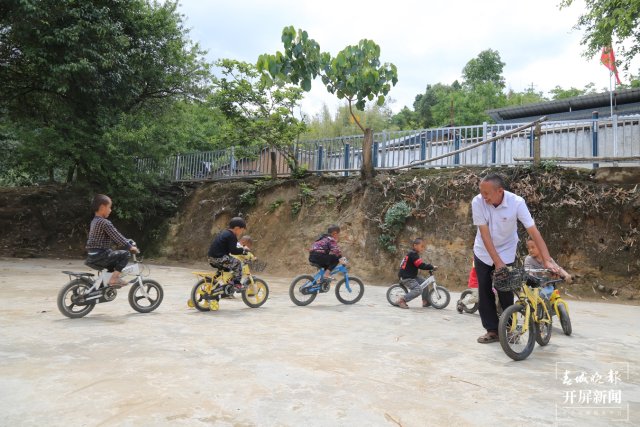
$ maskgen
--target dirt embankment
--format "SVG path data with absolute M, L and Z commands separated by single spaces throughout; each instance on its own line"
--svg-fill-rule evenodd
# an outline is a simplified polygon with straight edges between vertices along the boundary
M 231 216 L 242 215 L 247 218 L 257 255 L 268 264 L 268 273 L 293 276 L 310 270 L 306 250 L 315 237 L 333 223 L 341 225 L 343 250 L 350 259 L 352 271 L 372 283 L 381 284 L 393 282 L 400 258 L 414 236 L 424 236 L 428 243 L 425 258 L 441 267 L 437 277 L 452 289 L 463 289 L 470 266 L 475 229 L 471 222 L 470 201 L 476 193 L 479 180 L 486 170 L 440 170 L 435 171 L 415 171 L 394 175 L 380 174 L 369 184 L 363 185 L 358 178 L 310 177 L 304 180 L 266 180 L 201 184 L 186 192 L 177 214 L 166 218 L 161 228 L 158 217 L 141 229 L 114 221 L 136 239 L 156 248 L 157 254 L 170 260 L 199 261 L 206 268 L 205 255 L 213 235 L 225 227 Z M 565 288 L 570 294 L 603 296 L 610 299 L 631 300 L 640 298 L 640 189 L 632 184 L 601 184 L 587 173 L 574 170 L 534 170 L 523 168 L 502 169 L 514 193 L 524 196 L 555 259 L 577 277 L 576 283 Z M 3 235 L 0 241 L 0 254 L 7 256 L 81 256 L 88 222 L 86 194 L 69 189 L 45 188 L 43 195 L 36 189 L 23 190 L 7 189 L 0 191 L 0 225 Z M 526 255 L 522 244 L 520 256 Z M 523 240 L 527 233 L 520 229 Z

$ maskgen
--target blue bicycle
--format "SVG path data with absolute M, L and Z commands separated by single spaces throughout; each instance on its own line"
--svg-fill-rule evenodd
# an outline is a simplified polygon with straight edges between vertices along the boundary
M 323 284 L 322 279 L 324 272 L 323 268 L 318 267 L 318 271 L 314 276 L 310 275 L 302 275 L 295 277 L 290 286 L 289 293 L 291 299 L 297 306 L 305 306 L 311 303 L 319 293 L 325 293 L 329 291 L 331 286 L 330 283 Z M 346 265 L 346 259 L 329 273 L 333 276 L 339 273 L 343 274 L 344 278 L 337 282 L 335 289 L 336 298 L 343 304 L 354 304 L 360 300 L 364 293 L 364 285 L 360 278 L 353 276 L 349 276 Z

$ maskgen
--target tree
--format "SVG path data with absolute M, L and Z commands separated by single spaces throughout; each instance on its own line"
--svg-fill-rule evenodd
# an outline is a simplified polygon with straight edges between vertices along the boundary
M 397 129 L 402 130 L 409 130 L 418 129 L 422 127 L 420 123 L 420 119 L 417 112 L 412 110 L 405 106 L 402 110 L 393 116 L 391 120 L 391 124 Z
M 305 91 L 310 90 L 312 80 L 319 75 L 328 92 L 347 101 L 350 113 L 358 127 L 364 132 L 363 151 L 363 166 L 361 171 L 363 178 L 368 179 L 373 176 L 373 166 L 371 161 L 373 140 L 371 128 L 364 128 L 353 111 L 353 105 L 359 110 L 363 112 L 367 101 L 377 100 L 378 105 L 383 105 L 390 88 L 398 82 L 396 66 L 388 63 L 380 64 L 380 47 L 372 41 L 364 39 L 356 45 L 347 46 L 334 57 L 326 52 L 321 52 L 319 44 L 314 40 L 309 38 L 307 32 L 290 26 L 283 29 L 282 36 L 285 53 L 264 54 L 259 57 L 257 65 L 259 71 L 263 72 L 263 78 L 284 80 L 300 86 Z
M 487 49 L 479 53 L 477 57 L 468 61 L 462 71 L 464 83 L 469 86 L 474 87 L 479 84 L 488 83 L 492 83 L 501 89 L 505 88 L 505 82 L 502 74 L 505 63 L 501 61 L 499 52 L 491 49 Z
M 439 83 L 432 85 L 427 85 L 425 93 L 417 95 L 413 105 L 419 121 L 419 127 L 424 128 L 448 124 L 450 122 L 441 122 L 442 116 L 437 121 L 434 117 L 434 108 L 440 104 L 442 104 L 440 109 L 445 108 L 444 103 L 450 106 L 453 99 L 453 93 L 462 89 L 457 81 L 452 85 L 446 85 Z M 452 114 L 448 116 L 452 118 Z
M 622 64 L 624 69 L 628 70 L 631 61 L 640 51 L 640 2 L 636 0 L 585 0 L 587 12 L 579 17 L 578 21 L 574 28 L 585 31 L 581 43 L 585 48 L 584 54 L 587 58 L 591 58 L 600 52 L 603 47 L 615 47 L 618 54 L 618 59 Z M 561 0 L 560 9 L 572 6 L 575 0 Z
M 515 92 L 512 90 L 509 91 L 506 96 L 506 106 L 516 106 L 543 102 L 548 101 L 544 96 L 543 92 L 535 92 L 532 87 L 522 92 Z
M 112 187 L 118 189 L 132 172 L 134 156 L 144 156 L 154 152 L 156 142 L 143 146 L 127 145 L 105 135 L 129 121 L 125 116 L 146 114 L 160 116 L 173 109 L 178 99 L 203 98 L 209 70 L 201 56 L 203 52 L 188 39 L 175 2 L 160 4 L 137 0 L 118 2 L 103 0 L 80 2 L 72 0 L 25 0 L 3 2 L 0 11 L 0 110 L 6 113 L 12 133 L 19 143 L 15 151 L 23 163 L 36 173 L 44 173 L 53 178 L 65 167 L 67 181 L 77 172 L 79 177 L 108 191 Z
M 215 93 L 213 97 L 215 104 L 225 116 L 231 126 L 226 139 L 233 145 L 246 146 L 256 145 L 261 146 L 267 145 L 278 151 L 284 156 L 293 172 L 298 172 L 299 167 L 295 151 L 294 142 L 305 129 L 305 123 L 294 116 L 294 109 L 302 98 L 302 89 L 285 84 L 281 81 L 260 78 L 260 74 L 252 64 L 224 58 L 215 64 L 221 68 L 222 77 L 214 79 Z

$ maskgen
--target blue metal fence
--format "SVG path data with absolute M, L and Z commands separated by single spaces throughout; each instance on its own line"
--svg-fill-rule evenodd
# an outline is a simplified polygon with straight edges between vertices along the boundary
M 524 124 L 484 124 L 478 125 L 402 131 L 383 131 L 373 135 L 373 166 L 378 169 L 418 166 L 424 168 L 466 166 L 500 166 L 531 162 L 533 155 L 534 127 L 528 127 L 515 133 L 508 133 Z M 290 172 L 289 163 L 294 157 L 298 164 L 313 173 L 347 175 L 359 169 L 362 163 L 363 134 L 326 139 L 297 142 L 288 148 L 288 156 L 276 151 L 274 160 L 269 147 L 234 147 L 222 150 L 183 154 L 170 157 L 161 161 L 150 159 L 138 159 L 138 170 L 176 181 L 210 180 L 249 176 L 271 176 L 273 171 L 278 176 L 287 176 Z M 640 116 L 614 117 L 603 120 L 595 117 L 591 120 L 571 122 L 544 122 L 541 126 L 540 145 L 542 158 L 562 158 L 561 164 L 573 164 L 594 157 L 594 167 L 614 162 L 596 162 L 601 158 L 617 158 L 640 165 Z M 496 136 L 496 141 L 457 153 L 453 153 Z M 443 156 L 432 162 L 423 162 Z

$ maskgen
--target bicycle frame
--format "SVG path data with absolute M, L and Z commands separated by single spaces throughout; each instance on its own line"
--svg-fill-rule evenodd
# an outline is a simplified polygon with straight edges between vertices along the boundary
M 348 270 L 344 264 L 340 264 L 334 268 L 330 273 L 331 276 L 341 273 L 344 275 L 346 289 L 350 292 L 352 292 L 349 282 Z M 324 268 L 320 268 L 317 273 L 313 277 L 313 281 L 310 287 L 312 291 L 316 291 L 315 286 L 319 289 L 318 282 L 324 275 L 325 270 Z
M 140 264 L 134 253 L 133 258 L 133 263 L 126 266 L 121 273 L 121 277 L 124 277 L 128 275 L 136 276 L 135 279 L 130 280 L 128 284 L 132 284 L 138 281 L 140 291 L 144 296 L 146 298 L 150 298 L 142 283 Z M 98 274 L 92 282 L 92 286 L 87 291 L 87 295 L 99 289 L 103 286 L 108 286 L 109 281 L 113 273 L 101 269 Z M 96 295 L 85 299 L 90 300 L 100 298 L 100 295 Z
M 539 287 L 532 288 L 525 283 L 517 295 L 518 299 L 517 304 L 525 305 L 525 320 L 532 314 L 531 310 L 533 310 L 533 319 L 536 324 L 543 323 L 551 323 L 551 316 L 544 301 L 540 295 L 540 291 Z M 538 305 L 542 306 L 544 314 L 543 318 L 538 318 L 537 311 L 538 313 Z M 524 322 L 523 328 L 523 332 L 527 331 L 529 327 L 529 322 Z M 512 322 L 512 327 L 515 327 L 515 322 Z
M 549 299 L 550 302 L 555 312 L 557 317 L 560 318 L 560 315 L 558 306 L 561 304 L 565 307 L 567 314 L 569 314 L 568 304 L 560 297 L 560 294 L 558 289 L 554 289 Z

